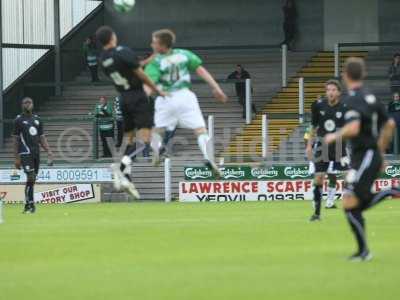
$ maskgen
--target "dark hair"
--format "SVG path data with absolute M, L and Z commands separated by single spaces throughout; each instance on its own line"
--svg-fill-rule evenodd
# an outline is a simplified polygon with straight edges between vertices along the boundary
M 335 85 L 340 92 L 342 91 L 342 86 L 340 82 L 338 80 L 334 79 L 332 79 L 328 80 L 325 84 L 325 88 L 326 87 L 329 85 Z
M 97 41 L 103 46 L 108 45 L 111 40 L 112 36 L 114 33 L 113 29 L 111 27 L 107 26 L 102 26 L 96 31 L 96 35 L 95 36 Z
M 359 81 L 364 79 L 366 75 L 366 66 L 364 60 L 361 58 L 355 57 L 351 57 L 347 59 L 345 64 L 344 71 L 350 79 L 355 81 Z
M 394 54 L 393 58 L 400 57 L 400 52 L 398 52 Z
M 172 30 L 168 29 L 163 29 L 153 32 L 152 36 L 158 39 L 162 45 L 166 46 L 168 48 L 172 48 L 176 41 L 176 36 L 174 32 Z

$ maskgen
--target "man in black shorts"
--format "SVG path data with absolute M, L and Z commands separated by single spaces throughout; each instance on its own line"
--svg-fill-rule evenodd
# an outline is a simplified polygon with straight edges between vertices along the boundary
M 21 165 L 27 177 L 27 181 L 25 187 L 25 202 L 24 213 L 35 213 L 34 194 L 34 187 L 40 164 L 40 145 L 48 153 L 49 163 L 51 166 L 53 158 L 53 155 L 43 131 L 43 126 L 42 122 L 38 116 L 33 114 L 33 100 L 27 97 L 22 100 L 22 114 L 17 116 L 14 122 L 14 128 L 13 132 L 14 140 L 15 168 L 21 169 Z
M 388 196 L 399 197 L 400 193 L 396 187 L 377 193 L 371 193 L 372 186 L 383 166 L 383 156 L 392 138 L 396 122 L 388 118 L 384 105 L 372 94 L 363 89 L 363 81 L 366 73 L 364 60 L 357 58 L 348 58 L 343 74 L 343 79 L 348 89 L 348 95 L 345 100 L 347 107 L 345 118 L 346 124 L 340 131 L 326 136 L 324 141 L 328 144 L 345 139 L 350 141 L 351 151 L 351 167 L 346 177 L 345 189 L 343 197 L 343 205 L 347 218 L 358 244 L 358 251 L 348 259 L 354 261 L 366 261 L 372 258 L 367 245 L 363 212 L 377 204 Z
M 103 51 L 100 56 L 101 65 L 106 75 L 112 79 L 117 90 L 120 94 L 120 102 L 123 118 L 124 131 L 128 138 L 128 145 L 120 164 L 113 164 L 112 167 L 114 175 L 114 186 L 118 191 L 122 188 L 131 195 L 132 198 L 137 199 L 140 197 L 131 179 L 131 169 L 132 157 L 143 151 L 150 142 L 151 134 L 151 129 L 153 126 L 153 115 L 151 107 L 143 86 L 146 85 L 154 94 L 164 95 L 147 76 L 144 72 L 136 56 L 132 50 L 127 47 L 119 46 L 115 32 L 109 26 L 102 26 L 97 30 L 96 35 L 97 40 L 103 46 Z M 134 146 L 135 130 L 137 130 L 136 135 L 136 144 Z
M 334 202 L 336 191 L 336 175 L 340 172 L 345 170 L 347 165 L 345 161 L 346 155 L 346 151 L 344 143 L 333 144 L 328 146 L 323 143 L 323 139 L 326 134 L 335 132 L 344 126 L 345 105 L 341 99 L 341 84 L 336 80 L 330 80 L 325 83 L 326 93 L 326 97 L 315 101 L 312 105 L 311 109 L 312 113 L 311 128 L 306 150 L 309 161 L 313 161 L 315 165 L 314 186 L 314 212 L 309 221 L 315 221 L 320 220 L 321 204 L 323 189 L 323 185 L 326 173 L 328 176 L 329 182 L 327 208 L 335 208 Z

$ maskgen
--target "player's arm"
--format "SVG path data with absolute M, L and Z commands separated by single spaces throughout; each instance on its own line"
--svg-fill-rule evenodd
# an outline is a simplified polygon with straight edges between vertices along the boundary
M 217 83 L 213 77 L 203 66 L 199 66 L 196 70 L 197 75 L 202 78 L 205 82 L 207 82 L 210 87 L 215 98 L 220 101 L 224 103 L 227 102 L 228 98 L 222 90 L 218 83 Z
M 314 140 L 316 132 L 316 129 L 313 127 L 315 126 L 311 126 L 308 133 L 308 137 L 307 141 L 306 150 L 307 159 L 310 161 L 314 160 L 313 159 L 313 148 Z
M 140 61 L 140 65 L 144 68 L 147 65 L 154 59 L 155 55 L 155 53 L 152 54 L 148 57 Z
M 347 124 L 340 130 L 335 133 L 325 135 L 325 141 L 327 144 L 331 144 L 338 141 L 343 140 L 345 140 L 356 136 L 359 134 L 361 127 L 361 123 L 358 119 Z
M 314 139 L 316 134 L 316 129 L 318 125 L 318 121 L 319 115 L 317 105 L 317 101 L 316 101 L 312 103 L 311 108 L 311 124 L 309 132 L 309 137 L 307 141 L 306 150 L 307 160 L 312 161 L 313 159 L 313 153 L 312 148 L 314 143 Z
M 163 92 L 159 90 L 152 80 L 145 74 L 142 68 L 140 63 L 137 59 L 137 58 L 132 51 L 128 48 L 122 48 L 124 49 L 119 52 L 120 57 L 125 64 L 129 67 L 136 76 L 138 78 L 142 81 L 144 85 L 146 85 L 151 89 L 152 93 L 156 93 L 164 96 Z
M 196 74 L 206 82 L 210 87 L 215 98 L 223 103 L 227 102 L 228 98 L 227 97 L 213 77 L 208 71 L 207 69 L 202 66 L 203 63 L 200 57 L 194 53 L 190 51 L 186 50 L 185 53 L 188 59 L 188 68 L 190 72 L 196 72 Z
M 360 132 L 361 128 L 361 123 L 360 116 L 359 112 L 358 112 L 354 110 L 350 110 L 346 112 L 345 117 L 346 125 L 345 125 L 338 131 L 336 133 L 328 134 L 325 137 L 325 143 L 330 144 L 337 141 L 344 140 L 357 136 Z
M 13 135 L 13 149 L 15 160 L 15 167 L 16 169 L 20 169 L 21 167 L 21 159 L 18 151 L 19 139 L 20 139 L 19 136 Z
M 393 118 L 389 118 L 386 108 L 381 102 L 377 102 L 378 123 L 376 124 L 376 126 L 380 128 L 378 140 L 378 147 L 382 155 L 384 155 L 391 141 L 395 131 L 396 125 L 396 124 Z
M 12 135 L 13 137 L 13 149 L 15 161 L 15 165 L 16 169 L 20 169 L 21 167 L 21 159 L 19 153 L 19 149 L 20 135 L 22 131 L 21 128 L 18 118 L 14 121 L 14 127 Z
M 384 152 L 385 153 L 392 139 L 396 126 L 396 125 L 395 121 L 391 118 L 386 121 L 386 122 L 381 129 L 378 141 L 378 147 L 383 156 Z
M 50 147 L 46 137 L 45 135 L 41 135 L 40 138 L 40 144 L 45 151 L 47 152 L 48 156 L 48 164 L 49 166 L 53 165 L 54 155 Z
M 143 84 L 149 88 L 152 94 L 158 94 L 161 96 L 166 96 L 166 94 L 158 88 L 155 84 L 146 74 L 141 67 L 134 70 L 135 75 L 143 82 Z
M 42 148 L 47 152 L 48 156 L 48 165 L 52 165 L 53 163 L 54 156 L 52 151 L 47 140 L 46 136 L 44 135 L 42 122 L 39 123 L 38 133 L 40 137 L 40 141 L 39 142 Z

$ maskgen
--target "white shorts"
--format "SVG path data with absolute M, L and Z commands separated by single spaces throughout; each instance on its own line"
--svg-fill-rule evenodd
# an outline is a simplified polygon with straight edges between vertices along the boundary
M 188 89 L 184 89 L 175 92 L 171 92 L 168 97 L 157 97 L 155 104 L 155 113 L 154 120 L 156 128 L 165 128 L 169 129 L 179 127 L 181 128 L 194 129 L 206 127 L 205 123 L 196 95 Z

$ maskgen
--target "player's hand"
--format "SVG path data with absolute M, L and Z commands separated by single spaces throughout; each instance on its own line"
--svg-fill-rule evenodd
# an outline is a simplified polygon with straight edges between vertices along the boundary
M 311 161 L 313 157 L 313 150 L 311 145 L 307 145 L 306 149 L 306 153 L 308 160 L 310 160 Z
M 223 103 L 226 103 L 228 100 L 228 98 L 224 92 L 219 88 L 212 90 L 212 92 L 214 97 L 219 101 Z
M 52 152 L 48 152 L 48 163 L 47 161 L 48 166 L 53 166 L 54 164 L 54 156 Z
M 310 161 L 309 164 L 308 174 L 311 176 L 314 175 L 316 170 L 314 162 Z
M 387 162 L 384 160 L 383 159 L 382 165 L 380 171 L 383 172 L 384 172 L 387 166 Z
M 336 141 L 336 134 L 332 133 L 331 134 L 327 134 L 324 139 L 324 142 L 329 145 L 330 144 L 331 144 Z
M 19 170 L 21 169 L 21 159 L 20 158 L 16 158 L 15 161 L 15 168 Z
M 159 90 L 158 89 L 157 94 L 162 97 L 167 97 L 168 95 L 169 94 L 161 90 Z

